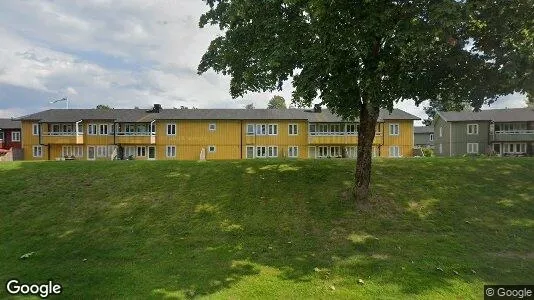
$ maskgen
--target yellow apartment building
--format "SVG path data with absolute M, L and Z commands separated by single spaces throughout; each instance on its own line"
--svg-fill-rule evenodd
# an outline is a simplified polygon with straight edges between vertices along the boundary
M 316 108 L 311 110 L 287 109 L 163 109 L 157 104 L 151 109 L 113 109 L 109 110 L 87 109 L 52 109 L 21 117 L 22 146 L 25 160 L 62 160 L 67 159 L 90 160 L 130 159 L 153 160 L 211 160 L 265 158 L 355 158 L 358 139 L 358 122 L 344 120 L 325 109 Z M 373 146 L 373 155 L 381 157 L 401 157 L 412 156 L 413 142 L 413 121 L 420 118 L 395 108 L 391 113 L 386 110 L 381 110 Z

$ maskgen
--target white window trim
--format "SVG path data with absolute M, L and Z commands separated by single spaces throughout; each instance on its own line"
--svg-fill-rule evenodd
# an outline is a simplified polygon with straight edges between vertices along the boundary
M 429 135 L 429 141 L 432 141 L 430 142 L 434 141 L 434 135 L 435 134 L 431 133 Z
M 12 131 L 11 136 L 11 141 L 14 142 L 20 142 L 21 140 L 21 132 L 19 131 Z M 15 136 L 17 136 L 16 140 L 15 137 Z
M 268 124 L 267 129 L 267 135 L 273 136 L 278 135 L 278 124 L 272 123 L 270 124 Z M 273 128 L 273 132 L 274 132 L 276 133 L 271 133 L 271 128 Z M 275 129 L 277 130 L 274 130 Z
M 289 124 L 288 125 L 288 135 L 293 136 L 295 136 L 299 134 L 298 125 L 299 124 L 293 123 Z M 293 134 L 291 131 L 292 127 L 293 129 Z
M 467 134 L 470 135 L 478 135 L 479 133 L 479 124 L 467 124 Z M 473 130 L 475 131 L 471 133 L 470 134 L 469 129 L 471 126 L 475 126 L 473 127 L 477 130 Z
M 291 158 L 298 158 L 299 156 L 299 150 L 298 146 L 288 146 L 288 157 Z M 289 150 L 291 149 L 292 151 Z
M 394 145 L 390 146 L 389 147 L 389 157 L 391 157 L 396 158 L 401 157 L 401 150 L 400 146 Z
M 97 135 L 97 132 L 98 128 L 97 124 L 96 124 L 90 123 L 92 124 L 88 124 L 87 129 L 87 134 L 90 135 Z M 90 132 L 91 130 L 92 127 L 94 129 L 92 133 Z
M 167 136 L 175 136 L 176 134 L 177 128 L 176 123 L 167 123 L 166 126 L 166 132 Z M 171 129 L 174 128 L 174 130 L 171 130 L 171 132 L 174 131 L 174 133 L 169 133 L 169 125 Z
M 467 143 L 467 153 L 470 154 L 478 154 L 479 152 L 479 143 Z M 475 148 L 476 148 L 476 151 L 474 151 Z M 473 151 L 471 151 L 470 150 L 471 147 L 471 150 L 473 150 Z M 475 146 L 476 144 L 476 147 L 473 147 Z
M 389 124 L 389 135 L 392 136 L 399 136 L 400 134 L 400 124 L 396 123 L 391 123 L 393 124 Z M 393 128 L 393 129 L 397 128 L 396 133 L 393 133 L 396 131 L 391 129 Z
M 210 123 L 208 126 L 208 130 L 211 131 L 216 131 L 216 123 Z
M 166 148 L 166 157 L 169 158 L 175 158 L 176 156 L 176 146 L 174 145 L 167 145 Z M 174 149 L 174 151 L 171 151 L 170 152 L 171 155 L 169 155 L 169 151 L 170 149 Z M 173 153 L 174 152 L 174 155 Z
M 43 147 L 40 145 L 34 145 L 32 148 L 32 156 L 35 158 L 41 158 L 43 155 Z M 40 149 L 37 152 L 40 155 L 36 155 L 36 150 L 36 149 Z
M 39 123 L 33 123 L 32 126 L 32 133 L 34 136 L 39 135 L 40 129 L 40 127 Z
M 266 147 L 266 157 L 269 158 L 277 158 L 278 156 L 278 146 L 272 145 Z M 274 153 L 275 152 L 274 150 L 276 149 L 276 155 L 272 154 L 274 155 L 269 154 L 269 150 Z
M 255 151 L 256 151 L 254 146 L 246 146 L 245 158 L 247 159 L 251 159 L 255 158 Z M 248 150 L 251 149 L 252 149 L 252 157 L 248 157 Z
M 99 124 L 98 129 L 98 134 L 101 135 L 109 135 L 110 131 L 110 127 L 109 124 Z M 106 133 L 101 133 L 103 132 L 102 128 L 105 128 Z
M 215 153 L 216 151 L 216 146 L 214 145 L 209 145 L 208 148 L 208 153 Z M 213 151 L 210 149 L 213 148 Z
M 439 137 L 442 137 L 443 135 L 443 127 L 440 127 L 439 130 Z
M 147 147 L 145 146 L 136 146 L 136 157 L 145 157 L 149 156 L 147 154 L 148 150 L 147 152 Z M 140 151 L 139 150 L 139 149 L 143 149 L 145 150 L 141 150 L 141 154 L 145 154 L 143 155 L 138 155 Z
M 256 131 L 255 130 L 256 128 L 255 124 L 249 123 L 247 124 L 246 125 L 246 134 L 247 136 L 251 136 L 255 135 Z M 250 125 L 251 127 L 252 125 L 252 132 L 249 132 L 248 130 Z

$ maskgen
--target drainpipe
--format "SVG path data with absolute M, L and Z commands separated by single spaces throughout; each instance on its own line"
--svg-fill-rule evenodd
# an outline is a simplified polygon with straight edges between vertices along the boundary
M 240 158 L 243 159 L 243 120 L 240 120 Z

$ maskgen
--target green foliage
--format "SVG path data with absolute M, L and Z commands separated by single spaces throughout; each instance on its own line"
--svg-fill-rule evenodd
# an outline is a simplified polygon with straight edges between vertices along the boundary
M 246 105 L 245 108 L 246 109 L 254 109 L 255 108 L 253 104 L 254 103 L 250 103 Z
M 534 267 L 532 260 L 534 200 L 534 160 L 530 158 L 420 158 L 416 159 L 377 159 L 373 174 L 373 198 L 368 207 L 356 208 L 350 197 L 348 174 L 353 174 L 354 160 L 250 160 L 222 162 L 132 161 L 103 161 L 17 162 L 0 164 L 0 190 L 4 191 L 0 203 L 0 283 L 15 277 L 27 283 L 43 283 L 50 279 L 63 285 L 62 299 L 148 299 L 202 297 L 217 299 L 474 299 L 481 298 L 483 285 L 489 283 L 511 284 L 534 282 Z M 21 255 L 34 252 L 22 261 Z
M 288 108 L 286 106 L 285 99 L 281 96 L 276 95 L 272 97 L 268 104 L 267 108 L 270 109 L 284 109 Z
M 111 107 L 107 105 L 100 104 L 96 106 L 96 109 L 107 110 L 113 109 Z
M 434 156 L 434 152 L 432 148 L 423 147 L 421 150 L 422 150 L 424 158 L 425 157 L 432 157 Z

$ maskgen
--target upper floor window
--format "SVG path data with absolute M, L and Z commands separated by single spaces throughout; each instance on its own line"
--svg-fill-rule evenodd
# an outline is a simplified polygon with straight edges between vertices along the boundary
M 429 135 L 429 140 L 432 141 L 434 140 L 434 135 L 435 134 L 431 133 Z
M 167 124 L 167 135 L 176 135 L 176 124 L 172 123 L 173 124 Z
M 288 134 L 291 135 L 298 135 L 298 124 L 289 124 L 288 127 Z
M 32 131 L 33 135 L 39 135 L 40 129 L 40 127 L 38 123 L 34 123 L 33 125 L 32 123 Z
M 269 124 L 268 127 L 268 135 L 277 135 L 278 133 L 278 125 L 276 124 Z
M 21 140 L 21 133 L 18 131 L 13 131 L 11 137 L 12 141 L 15 142 L 20 142 Z
M 399 124 L 389 124 L 389 135 L 399 135 L 400 131 Z
M 214 123 L 210 123 L 209 126 L 209 130 L 211 131 L 215 131 L 216 129 L 216 124 Z
M 247 124 L 246 134 L 249 135 L 254 135 L 254 124 Z
M 267 133 L 267 125 L 265 124 L 256 124 L 256 135 L 266 135 Z
M 356 126 L 356 124 L 346 124 L 346 133 L 349 135 L 353 135 L 357 133 Z
M 477 124 L 468 124 L 467 127 L 467 134 L 474 135 L 478 134 L 479 132 L 479 125 Z
M 108 124 L 100 124 L 99 127 L 99 134 L 102 135 L 108 135 Z
M 97 133 L 97 125 L 95 124 L 88 124 L 88 130 L 87 128 L 88 135 L 96 135 Z

